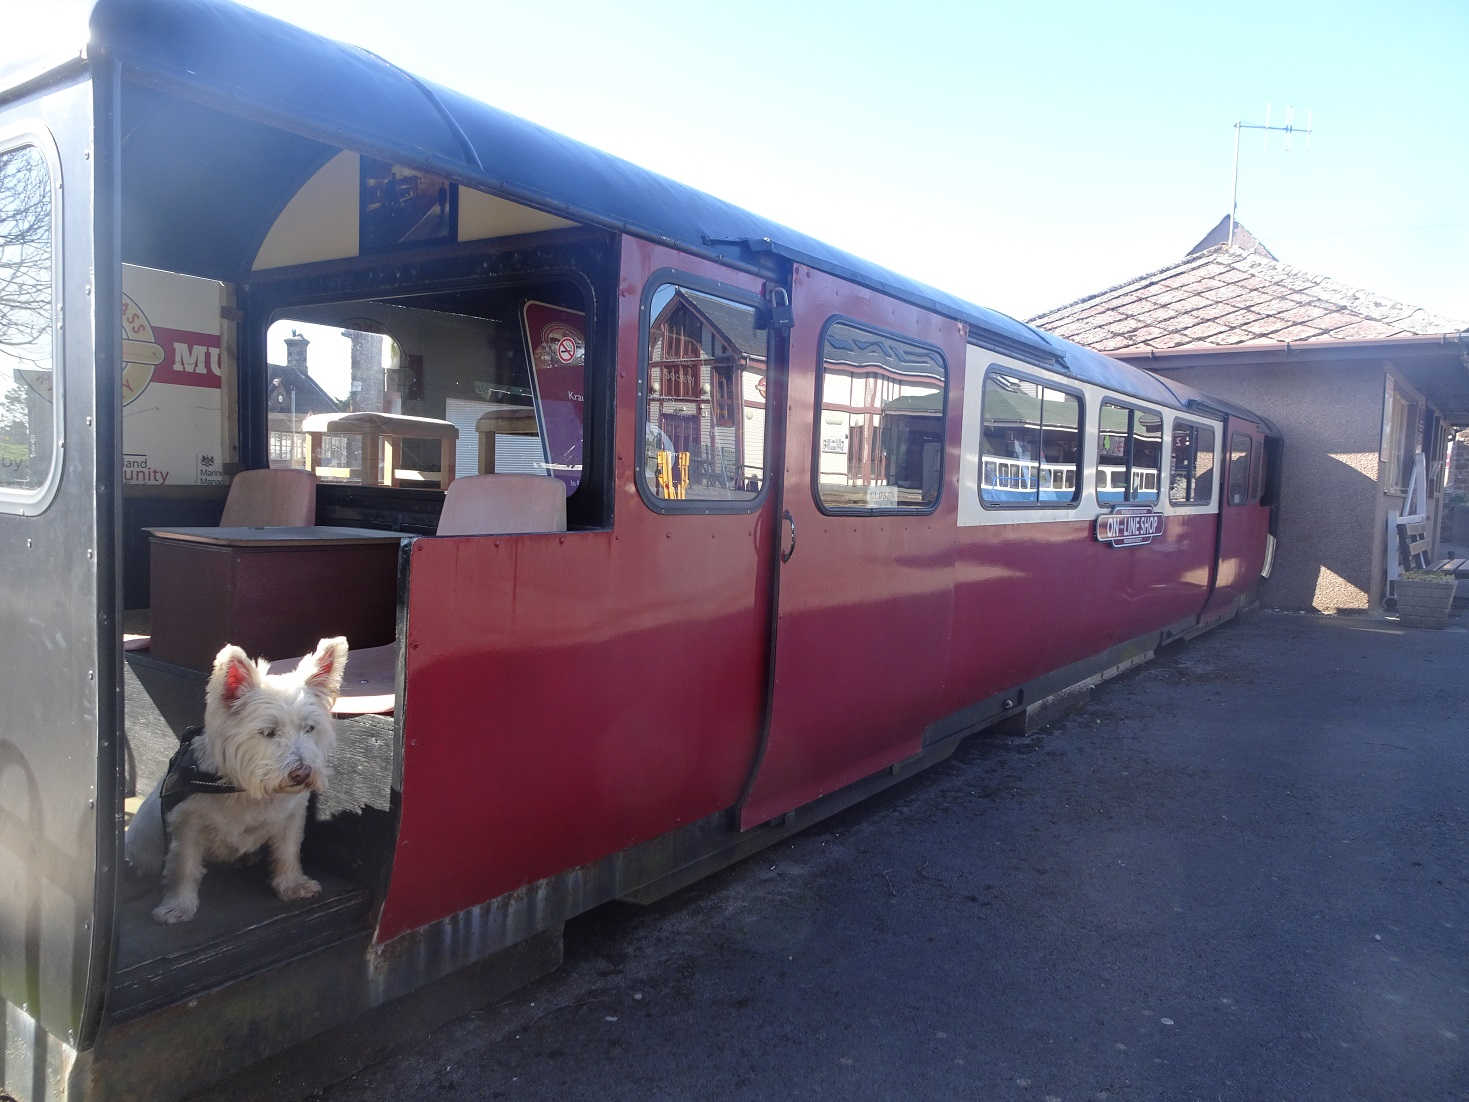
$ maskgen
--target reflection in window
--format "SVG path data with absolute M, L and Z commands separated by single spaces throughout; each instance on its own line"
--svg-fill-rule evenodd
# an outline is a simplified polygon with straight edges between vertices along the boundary
M 1173 423 L 1170 471 L 1170 502 L 1174 504 L 1208 504 L 1213 495 L 1215 434 L 1212 427 L 1202 426 L 1180 420 Z
M 48 482 L 55 456 L 54 366 L 52 341 L 53 319 L 53 219 L 51 181 L 46 161 L 34 146 L 22 146 L 0 152 L 0 490 L 36 491 Z
M 1151 503 L 1158 501 L 1162 451 L 1162 419 L 1160 414 L 1104 401 L 1099 412 L 1098 443 L 1097 496 L 1101 504 L 1128 502 Z
M 1240 505 L 1245 503 L 1248 497 L 1248 488 L 1251 452 L 1251 438 L 1245 433 L 1233 433 L 1231 437 L 1231 450 L 1229 470 L 1229 501 L 1231 505 Z
M 456 477 L 492 473 L 530 473 L 560 478 L 570 494 L 581 480 L 586 380 L 584 315 L 576 287 L 554 284 L 532 289 L 486 290 L 400 300 L 365 301 L 296 308 L 272 324 L 266 336 L 269 354 L 268 424 L 270 465 L 313 469 L 322 481 L 402 488 L 445 489 Z
M 756 327 L 756 312 L 752 306 L 673 284 L 657 286 L 650 300 L 644 448 L 642 476 L 647 492 L 661 499 L 740 502 L 757 497 L 764 483 L 767 335 Z
M 938 499 L 943 467 L 945 366 L 939 354 L 897 339 L 839 323 L 827 329 L 820 375 L 816 482 L 821 504 L 827 508 L 875 510 L 932 508 Z
M 1079 497 L 1080 437 L 1080 403 L 1077 396 L 994 370 L 984 380 L 982 406 L 983 437 L 980 476 L 981 500 L 989 504 L 1071 503 Z

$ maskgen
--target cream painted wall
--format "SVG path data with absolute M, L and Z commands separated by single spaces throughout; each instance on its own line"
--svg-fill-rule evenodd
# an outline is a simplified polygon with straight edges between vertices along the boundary
M 252 268 L 258 270 L 358 256 L 359 250 L 359 217 L 360 159 L 356 153 L 344 151 L 332 158 L 306 182 L 277 217 L 259 251 Z M 574 226 L 570 221 L 466 187 L 460 187 L 458 241 L 465 242 Z
M 1380 597 L 1384 524 L 1378 474 L 1384 371 L 1381 361 L 1291 365 L 1232 365 L 1182 369 L 1161 373 L 1256 411 L 1277 423 L 1284 437 L 1279 546 L 1274 571 L 1261 592 L 1266 606 L 1331 612 L 1369 609 Z
M 258 252 L 253 268 L 258 270 L 332 259 L 355 257 L 358 252 L 358 211 L 357 196 L 360 175 L 358 154 L 343 151 L 331 159 L 304 184 L 277 218 Z

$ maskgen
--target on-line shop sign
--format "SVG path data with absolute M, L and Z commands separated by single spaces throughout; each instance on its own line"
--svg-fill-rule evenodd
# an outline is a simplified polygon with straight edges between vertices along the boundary
M 1163 514 L 1153 510 L 1120 510 L 1097 516 L 1095 531 L 1097 540 L 1108 543 L 1115 547 L 1128 547 L 1148 544 L 1164 531 L 1165 519 Z

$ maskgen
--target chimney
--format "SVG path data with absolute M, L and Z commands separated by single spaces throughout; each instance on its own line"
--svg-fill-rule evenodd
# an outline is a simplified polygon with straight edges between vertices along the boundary
M 298 331 L 292 330 L 291 336 L 285 339 L 287 354 L 287 367 L 301 371 L 304 375 L 307 371 L 307 347 L 310 343 L 308 339 L 300 335 Z
M 384 338 L 381 334 L 355 330 L 342 330 L 342 334 L 350 339 L 351 347 L 351 409 L 356 412 L 384 412 L 385 381 L 382 363 Z

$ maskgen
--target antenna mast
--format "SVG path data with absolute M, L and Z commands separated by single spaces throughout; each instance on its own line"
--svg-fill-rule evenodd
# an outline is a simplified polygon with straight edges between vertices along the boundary
M 1233 191 L 1227 245 L 1232 247 L 1234 239 L 1238 201 L 1239 157 L 1240 153 L 1240 134 L 1243 129 L 1263 130 L 1267 149 L 1270 132 L 1281 132 L 1285 134 L 1285 150 L 1289 153 L 1292 136 L 1298 133 L 1306 135 L 1307 150 L 1310 146 L 1312 114 L 1308 108 L 1306 127 L 1294 126 L 1294 107 L 1287 107 L 1284 126 L 1271 126 L 1270 121 L 1270 108 L 1267 103 L 1264 124 L 1255 124 L 1237 121 L 1233 124 L 1235 133 L 1234 148 Z

